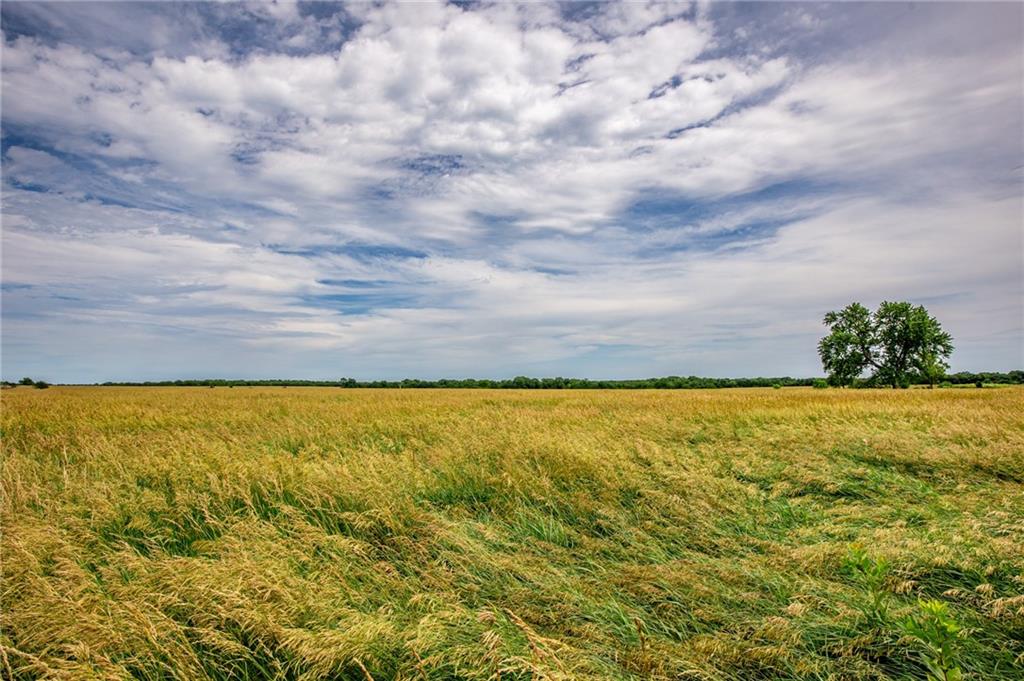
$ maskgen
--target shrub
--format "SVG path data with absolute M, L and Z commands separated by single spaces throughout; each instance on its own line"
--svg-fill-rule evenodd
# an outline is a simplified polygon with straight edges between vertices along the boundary
M 812 387 L 816 389 L 824 389 L 828 388 L 828 382 L 823 379 L 814 379 L 812 383 Z
M 781 384 L 777 383 L 774 383 L 772 386 L 773 389 L 780 389 L 782 388 Z
M 867 590 L 871 598 L 871 602 L 862 610 L 867 620 L 873 624 L 880 625 L 886 620 L 888 612 L 888 595 L 885 586 L 889 570 L 888 561 L 884 558 L 872 558 L 861 546 L 855 545 L 850 547 L 849 552 L 844 563 L 845 570 L 860 584 Z
M 50 386 L 51 385 L 44 381 L 35 381 L 33 386 L 37 389 L 46 389 L 50 387 Z
M 975 387 L 978 388 L 983 388 L 984 386 L 983 381 L 979 380 L 978 379 L 975 383 Z
M 923 660 L 928 672 L 927 681 L 961 681 L 962 673 L 955 659 L 955 648 L 961 628 L 949 612 L 946 604 L 936 599 L 918 602 L 919 614 L 908 616 L 901 626 L 905 634 L 924 645 Z
M 29 377 L 25 377 L 21 379 L 19 383 L 22 385 L 33 385 L 35 382 Z
M 948 381 L 943 381 L 940 385 L 941 388 L 950 388 L 952 387 L 952 383 Z

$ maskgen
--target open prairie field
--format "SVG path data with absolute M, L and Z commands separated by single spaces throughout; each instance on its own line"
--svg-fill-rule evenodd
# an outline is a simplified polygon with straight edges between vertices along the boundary
M 1024 679 L 1024 389 L 961 390 L 476 391 L 265 388 L 59 388 L 3 392 L 3 501 L 2 667 L 12 678 L 123 679 L 841 679 L 926 678 L 928 667 L 973 679 Z

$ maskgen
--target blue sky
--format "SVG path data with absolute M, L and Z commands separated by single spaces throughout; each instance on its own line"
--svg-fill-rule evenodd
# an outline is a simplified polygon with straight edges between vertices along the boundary
M 810 4 L 438 4 L 3 3 L 2 375 L 72 382 L 193 377 L 367 378 L 556 375 L 616 378 L 661 375 L 819 375 L 816 346 L 824 313 L 852 301 L 909 300 L 926 304 L 957 340 L 952 369 L 1005 370 L 1024 367 L 1024 253 L 1022 237 L 1024 7 L 1018 3 Z

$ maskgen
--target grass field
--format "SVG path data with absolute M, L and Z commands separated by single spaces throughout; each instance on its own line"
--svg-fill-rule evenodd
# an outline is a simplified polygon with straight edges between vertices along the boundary
M 925 678 L 929 672 L 973 679 L 1024 679 L 1024 389 L 955 390 L 481 391 L 261 388 L 57 388 L 3 391 L 2 674 L 16 678 L 121 679 L 840 679 Z

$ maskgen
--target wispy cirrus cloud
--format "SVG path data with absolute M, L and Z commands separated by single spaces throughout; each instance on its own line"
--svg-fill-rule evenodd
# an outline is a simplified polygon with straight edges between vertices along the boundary
M 6 368 L 67 380 L 194 375 L 403 376 L 550 373 L 594 375 L 815 373 L 814 345 L 823 311 L 852 299 L 925 298 L 961 341 L 953 363 L 966 368 L 1010 368 L 1021 358 L 1021 8 L 1016 5 L 896 7 L 872 5 L 476 5 L 7 4 L 3 19 L 3 328 Z

